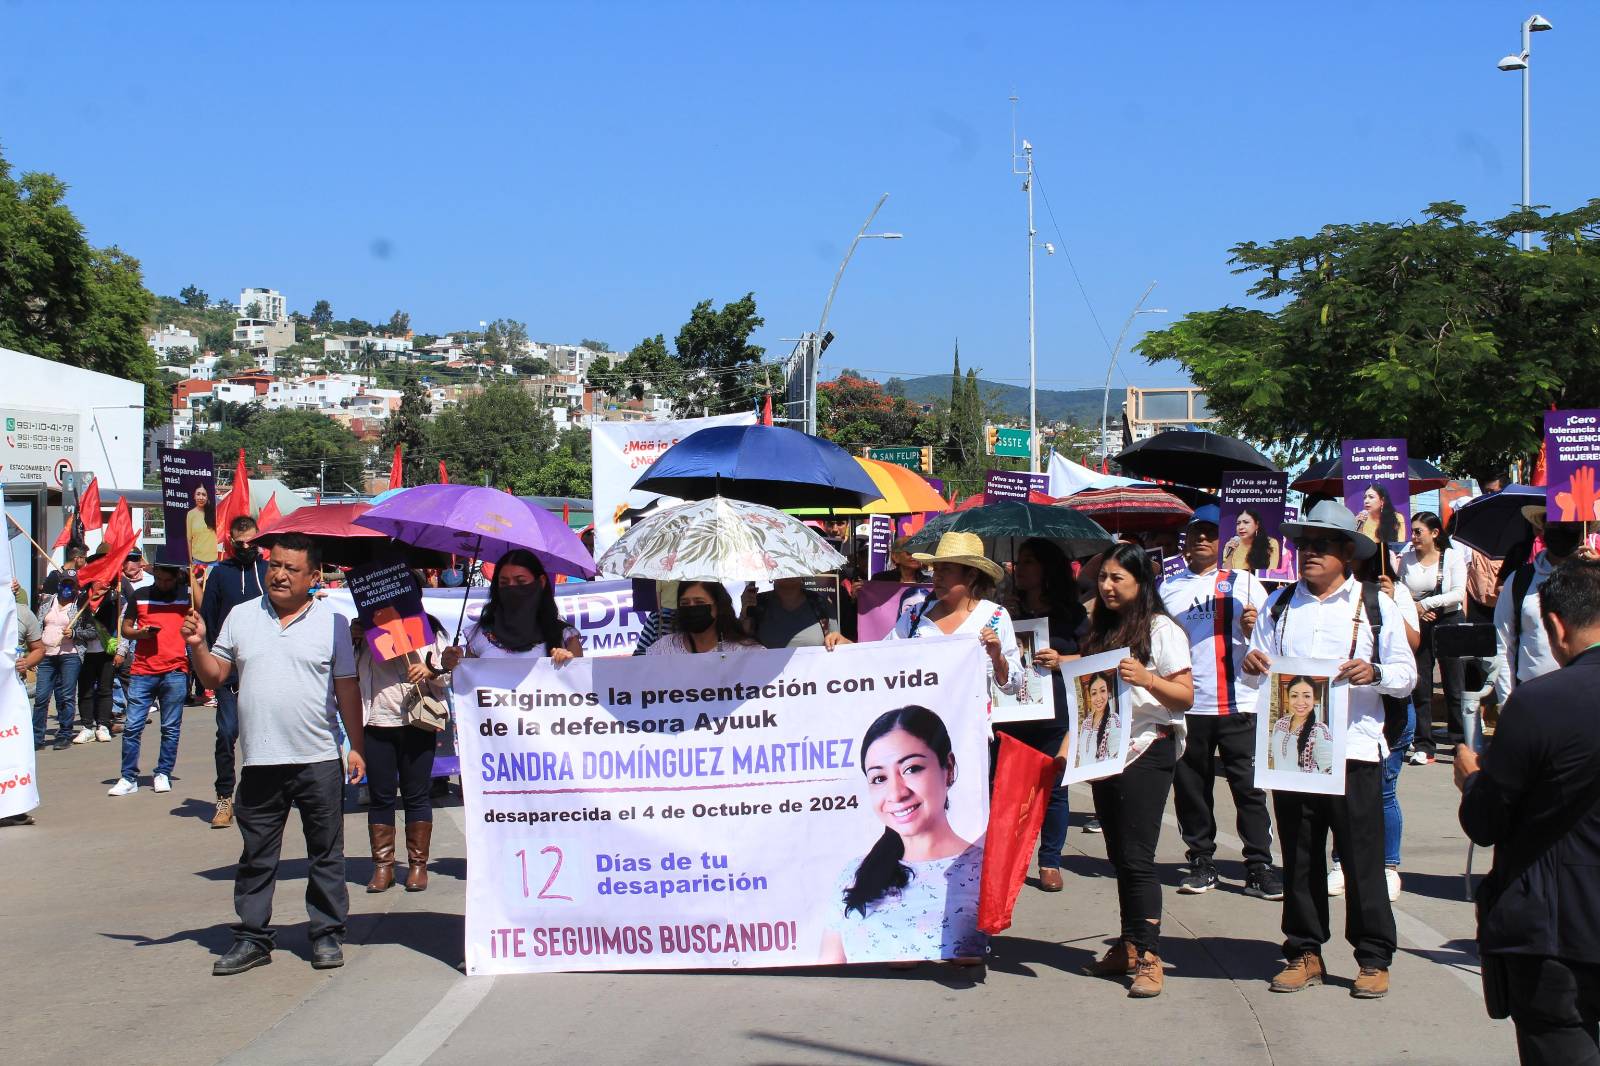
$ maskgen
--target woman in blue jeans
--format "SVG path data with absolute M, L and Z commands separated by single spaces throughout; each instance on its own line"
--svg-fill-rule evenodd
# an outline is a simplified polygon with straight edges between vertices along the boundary
M 47 594 L 38 611 L 38 619 L 42 627 L 45 656 L 37 665 L 33 718 L 34 742 L 36 749 L 44 747 L 50 701 L 54 695 L 57 717 L 57 729 L 54 748 L 63 749 L 71 745 L 76 710 L 77 688 L 83 653 L 71 634 L 72 623 L 77 613 L 77 588 L 71 577 L 58 577 L 56 588 Z

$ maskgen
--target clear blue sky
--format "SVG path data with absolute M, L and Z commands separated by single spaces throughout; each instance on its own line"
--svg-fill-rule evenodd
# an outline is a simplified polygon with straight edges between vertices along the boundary
M 1034 143 L 1043 197 L 1037 202 L 1039 239 L 1066 245 L 1105 334 L 1112 339 L 1147 281 L 1160 281 L 1151 303 L 1179 314 L 1244 299 L 1224 260 L 1230 244 L 1307 232 L 1327 222 L 1413 218 L 1432 199 L 1460 199 L 1477 218 L 1505 213 L 1520 197 L 1520 77 L 1495 70 L 1533 6 L 1503 3 L 1079 3 L 1013 7 L 895 3 L 538 5 L 530 3 L 177 5 L 0 0 L 0 147 L 14 167 L 60 174 L 95 243 L 117 243 L 142 259 L 150 288 L 168 294 L 193 281 L 217 297 L 251 284 L 279 288 L 300 311 L 326 297 L 338 315 L 380 320 L 403 307 L 419 331 L 441 332 L 501 316 L 522 319 L 537 340 L 601 338 L 622 349 L 657 331 L 672 336 L 696 300 L 755 294 L 768 323 L 756 338 L 776 356 L 816 320 L 841 253 L 880 193 L 892 193 L 874 228 L 905 232 L 903 242 L 864 242 L 847 272 L 829 322 L 838 336 L 826 362 L 889 374 L 946 373 L 957 336 L 965 362 L 997 380 L 1026 381 L 1025 201 L 1010 170 L 1010 91 L 1021 96 L 1019 132 Z M 1539 8 L 1556 29 L 1534 37 L 1534 201 L 1567 208 L 1600 194 L 1595 61 L 1600 8 L 1583 0 L 1557 0 Z M 1038 258 L 1040 385 L 1099 386 L 1108 354 L 1064 256 Z M 1125 372 L 1135 384 L 1171 383 L 1176 374 L 1131 358 Z

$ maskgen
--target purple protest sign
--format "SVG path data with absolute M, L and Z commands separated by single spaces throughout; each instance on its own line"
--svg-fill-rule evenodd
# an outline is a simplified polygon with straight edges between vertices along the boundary
M 900 615 L 907 605 L 925 602 L 933 587 L 928 584 L 905 584 L 885 580 L 864 582 L 857 589 L 857 638 L 859 642 L 877 641 L 893 630 Z
M 1025 502 L 1029 499 L 1030 492 L 1048 493 L 1049 481 L 1047 474 L 996 470 L 989 470 L 986 475 L 984 498 L 985 504 L 1006 500 L 1019 500 Z
M 868 578 L 890 568 L 890 554 L 893 541 L 894 522 L 889 515 L 870 515 L 869 520 L 868 557 Z
M 1405 541 L 1409 534 L 1409 504 L 1410 498 L 1407 445 L 1405 439 L 1369 439 L 1342 441 L 1342 473 L 1345 505 L 1357 516 L 1358 531 L 1384 544 L 1397 544 Z
M 1548 411 L 1545 416 L 1545 448 L 1547 515 L 1548 521 L 1587 522 L 1600 519 L 1600 494 L 1596 490 L 1597 472 L 1600 468 L 1600 410 Z
M 1219 533 L 1218 566 L 1224 569 L 1249 570 L 1266 580 L 1295 580 L 1297 576 L 1293 551 L 1281 535 L 1281 527 L 1286 515 L 1288 474 L 1273 472 L 1224 472 L 1222 476 Z

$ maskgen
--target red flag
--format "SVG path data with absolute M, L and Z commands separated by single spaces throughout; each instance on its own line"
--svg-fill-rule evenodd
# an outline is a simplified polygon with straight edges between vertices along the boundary
M 1542 435 L 1537 458 L 1529 484 L 1533 486 L 1543 487 L 1547 486 L 1546 447 L 1544 439 Z M 1550 404 L 1547 409 L 1551 411 L 1556 410 L 1556 404 Z
M 978 908 L 978 929 L 989 934 L 997 934 L 1010 927 L 1014 906 L 1039 835 L 1050 794 L 1064 766 L 1064 760 L 1051 758 L 1007 734 L 1001 734 L 993 785 Z
M 397 444 L 393 452 L 389 482 L 389 489 L 403 488 L 402 445 Z
M 62 530 L 52 545 L 52 550 L 64 547 L 71 542 L 73 535 L 74 528 L 77 524 L 77 518 L 75 514 L 65 522 Z
M 773 426 L 773 412 L 771 395 L 767 394 L 764 399 L 761 421 L 762 426 Z
M 105 525 L 102 543 L 104 554 L 99 558 L 92 560 L 79 570 L 78 579 L 80 587 L 87 587 L 97 582 L 103 582 L 109 586 L 116 578 L 128 554 L 137 543 L 137 536 L 132 526 L 131 511 L 125 497 L 120 499 L 110 519 Z
M 131 511 L 127 499 L 124 497 L 119 499 L 111 517 L 104 527 L 103 543 L 113 544 L 125 541 L 136 541 L 137 536 L 132 526 Z
M 86 530 L 92 530 L 101 529 L 102 523 L 101 504 L 97 478 L 92 478 L 87 488 L 81 493 L 78 508 L 78 514 Z
M 439 484 L 449 484 L 447 470 L 445 461 L 441 459 L 439 462 Z
M 216 517 L 219 554 L 225 556 L 231 549 L 229 530 L 234 519 L 243 516 L 250 516 L 252 512 L 249 493 L 249 481 L 244 449 L 240 448 L 238 454 L 232 483 L 229 491 L 221 500 L 216 510 Z
M 275 496 L 271 496 L 261 510 L 258 519 L 258 527 L 262 530 L 269 528 L 270 524 L 282 516 L 276 503 Z
M 570 526 L 570 512 L 568 503 L 563 503 L 563 524 Z

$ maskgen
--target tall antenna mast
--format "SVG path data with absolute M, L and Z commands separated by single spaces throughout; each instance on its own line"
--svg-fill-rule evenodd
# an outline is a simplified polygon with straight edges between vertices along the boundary
M 1029 396 L 1029 471 L 1039 473 L 1039 449 L 1036 396 L 1035 282 L 1035 234 L 1033 200 L 1033 172 L 1032 144 L 1025 139 L 1021 140 L 1020 158 L 1018 153 L 1016 125 L 1017 96 L 1014 91 L 1010 97 L 1012 116 L 1012 174 L 1024 178 L 1022 187 L 1027 199 L 1028 310 Z

